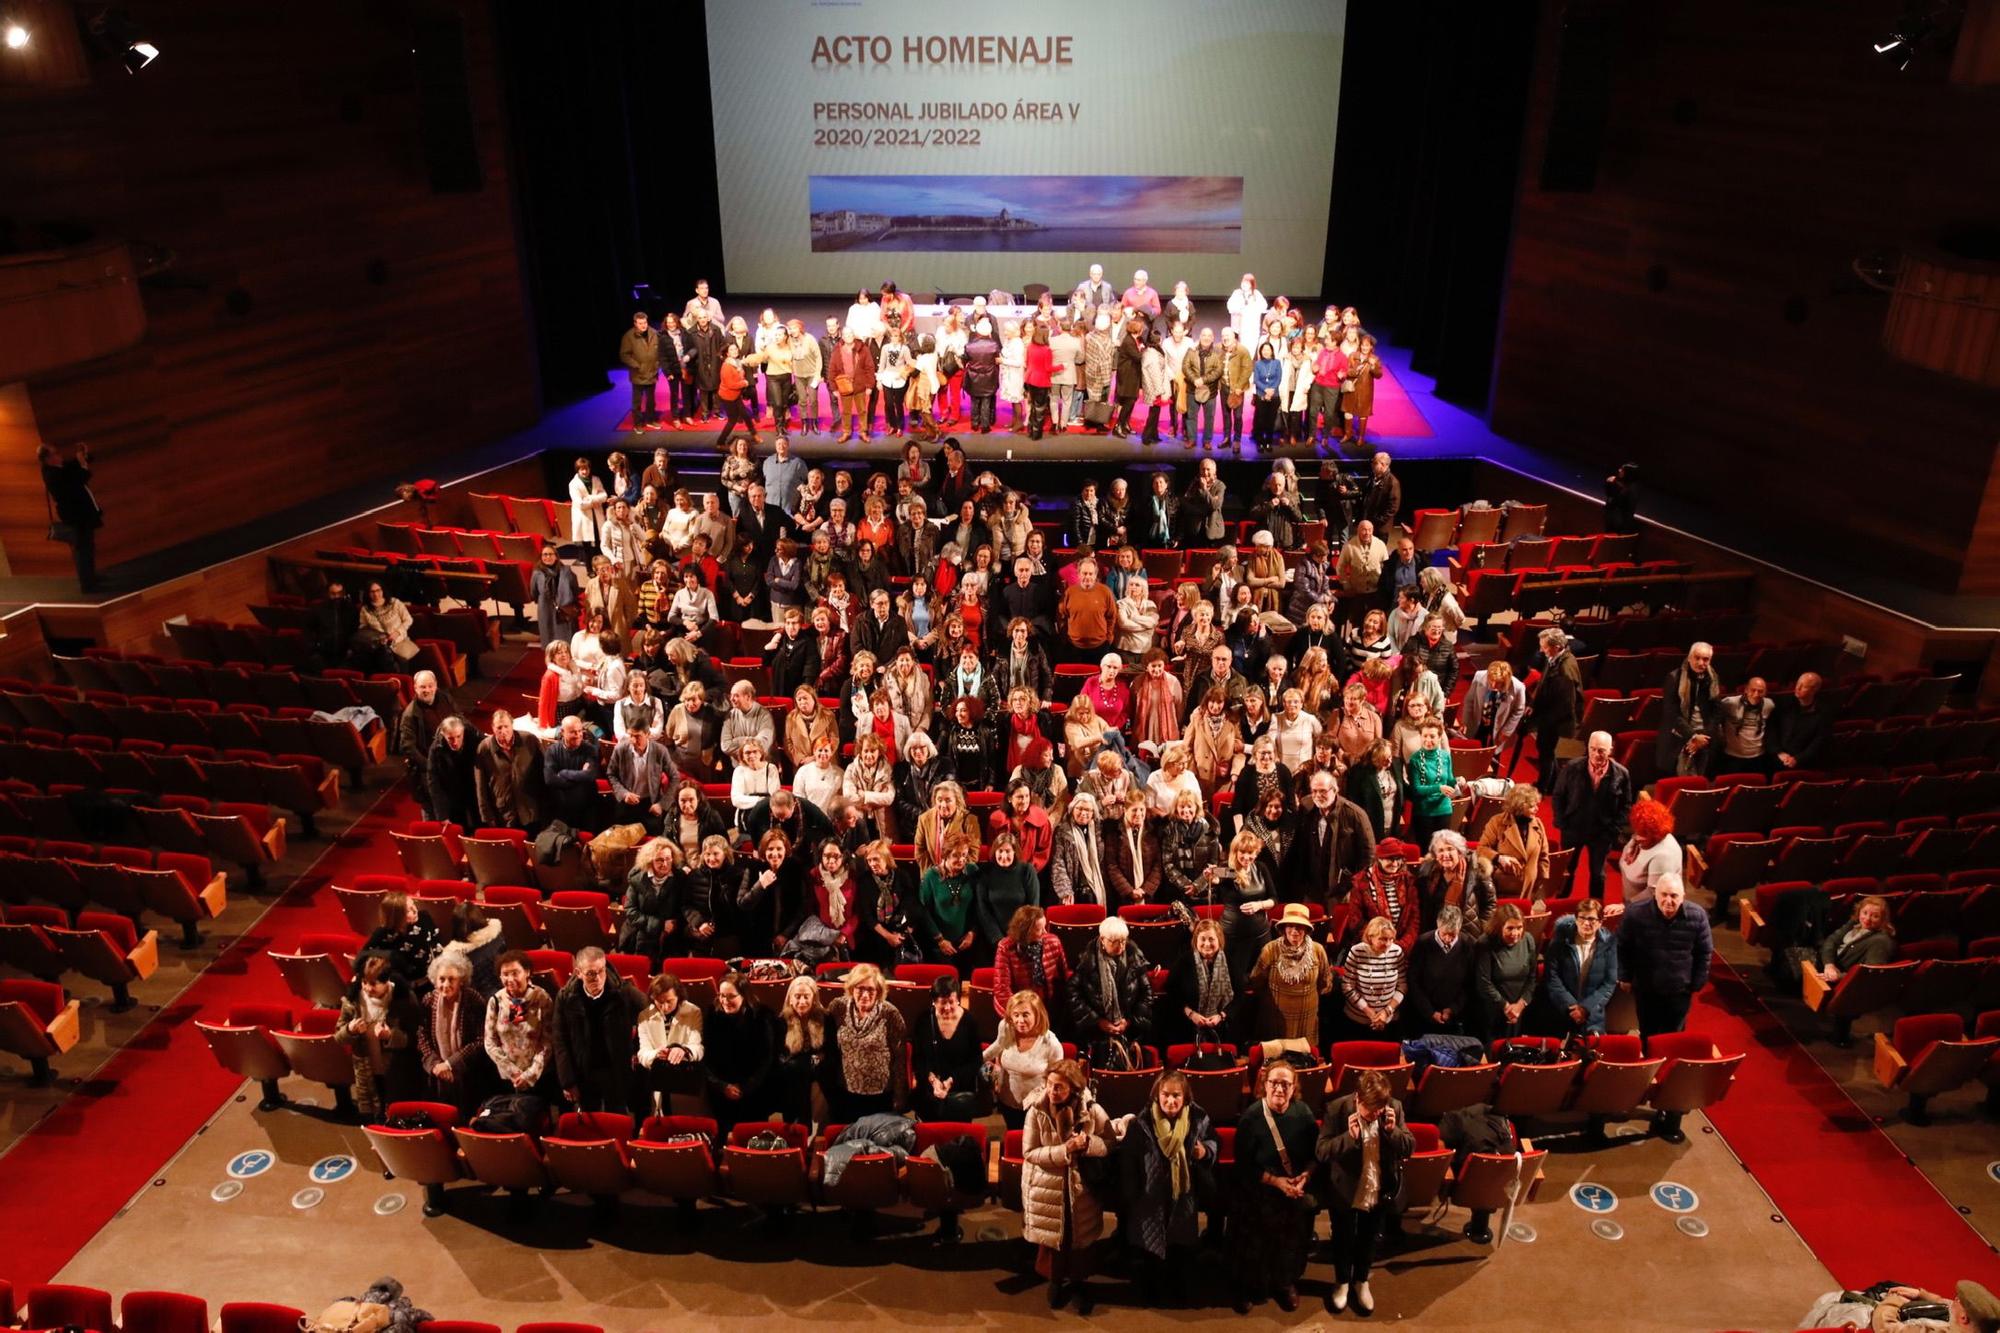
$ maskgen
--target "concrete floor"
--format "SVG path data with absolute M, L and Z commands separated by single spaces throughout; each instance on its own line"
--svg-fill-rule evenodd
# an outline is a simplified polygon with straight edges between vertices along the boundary
M 514 1325 L 538 1319 L 586 1320 L 614 1330 L 733 1327 L 935 1327 L 942 1312 L 970 1328 L 1039 1327 L 1050 1321 L 1043 1284 L 1024 1273 L 1018 1214 L 993 1204 L 966 1217 L 964 1243 L 939 1247 L 917 1217 L 891 1217 L 870 1237 L 839 1211 L 804 1214 L 773 1236 L 753 1209 L 732 1203 L 703 1207 L 693 1231 L 680 1229 L 671 1206 L 630 1195 L 616 1217 L 599 1217 L 588 1201 L 561 1194 L 514 1220 L 505 1201 L 474 1185 L 453 1187 L 446 1216 L 424 1219 L 419 1188 L 382 1179 L 362 1132 L 303 1111 L 257 1112 L 254 1097 L 239 1096 L 69 1265 L 58 1279 L 124 1290 L 157 1286 L 197 1293 L 211 1302 L 267 1298 L 313 1309 L 391 1273 L 436 1316 Z M 1466 1214 L 1452 1209 L 1434 1229 L 1412 1214 L 1410 1240 L 1377 1271 L 1377 1323 L 1421 1319 L 1427 1328 L 1496 1330 L 1789 1328 L 1832 1281 L 1705 1122 L 1691 1116 L 1685 1147 L 1640 1137 L 1586 1154 L 1551 1146 L 1540 1197 L 1517 1214 L 1539 1237 L 1488 1253 L 1459 1238 Z M 1236 1319 L 1226 1306 L 1145 1312 L 1121 1279 L 1102 1277 L 1097 1318 L 1121 1326 L 1219 1326 Z M 1615 1191 L 1623 1239 L 1599 1240 L 1565 1191 L 1585 1179 Z M 1692 1188 L 1710 1235 L 1691 1239 L 1645 1192 L 1663 1178 Z M 1316 1255 L 1297 1316 L 1258 1306 L 1249 1318 L 1258 1327 L 1331 1322 L 1319 1301 L 1330 1269 Z M 225 1203 L 209 1198 L 234 1154 L 253 1148 L 273 1149 L 279 1162 Z M 305 1211 L 290 1202 L 319 1158 L 346 1152 L 360 1167 Z M 378 1200 L 402 1198 L 402 1211 L 377 1215 Z M 300 1082 L 286 1091 L 301 1097 L 325 1092 Z

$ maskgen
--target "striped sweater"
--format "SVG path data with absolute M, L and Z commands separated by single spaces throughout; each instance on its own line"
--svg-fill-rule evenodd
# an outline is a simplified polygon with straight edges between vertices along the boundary
M 1394 941 L 1379 955 L 1364 941 L 1352 945 L 1343 970 L 1344 1013 L 1352 1022 L 1367 1026 L 1370 1010 L 1394 1009 L 1404 996 L 1403 970 L 1404 950 Z

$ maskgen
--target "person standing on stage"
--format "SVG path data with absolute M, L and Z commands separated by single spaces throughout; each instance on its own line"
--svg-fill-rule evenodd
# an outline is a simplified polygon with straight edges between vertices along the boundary
M 621 363 L 627 368 L 631 394 L 631 429 L 635 431 L 649 429 L 657 424 L 655 388 L 659 374 L 661 352 L 658 335 L 651 327 L 647 313 L 643 310 L 634 313 L 631 326 L 622 337 L 619 352 Z

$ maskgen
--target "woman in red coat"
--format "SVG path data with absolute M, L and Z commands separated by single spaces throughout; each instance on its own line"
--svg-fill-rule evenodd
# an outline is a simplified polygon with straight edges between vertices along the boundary
M 1009 788 L 1006 804 L 989 817 L 989 842 L 1004 832 L 1013 832 L 1020 844 L 1022 858 L 1039 875 L 1045 870 L 1052 853 L 1054 830 L 1046 811 L 1036 802 L 1033 789 L 1024 781 L 1017 781 Z
M 1025 353 L 1025 385 L 1030 404 L 1029 438 L 1037 440 L 1042 439 L 1044 424 L 1049 414 L 1050 390 L 1053 374 L 1053 359 L 1047 326 L 1038 322 L 1033 328 Z

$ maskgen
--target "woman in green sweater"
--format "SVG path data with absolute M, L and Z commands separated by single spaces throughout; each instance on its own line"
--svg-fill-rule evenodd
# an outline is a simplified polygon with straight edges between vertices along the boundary
M 1019 841 L 1012 831 L 999 834 L 991 845 L 990 860 L 979 867 L 973 914 L 980 934 L 974 949 L 982 966 L 991 965 L 999 942 L 1006 937 L 1014 912 L 1024 906 L 1040 906 L 1040 880 L 1032 865 L 1021 858 Z
M 1411 802 L 1410 838 L 1419 848 L 1428 847 L 1432 833 L 1449 826 L 1456 783 L 1449 749 L 1441 721 L 1432 717 L 1421 724 L 1421 746 L 1409 756 L 1406 767 L 1406 786 Z
M 974 846 L 968 839 L 953 839 L 947 843 L 943 860 L 925 871 L 920 885 L 918 929 L 933 960 L 955 966 L 962 976 L 969 977 L 976 964 L 978 931 L 974 913 L 979 877 L 971 865 Z

